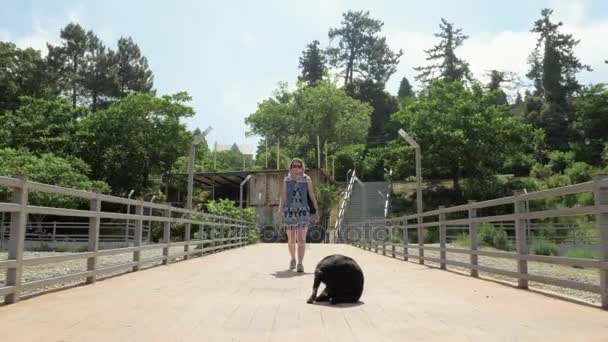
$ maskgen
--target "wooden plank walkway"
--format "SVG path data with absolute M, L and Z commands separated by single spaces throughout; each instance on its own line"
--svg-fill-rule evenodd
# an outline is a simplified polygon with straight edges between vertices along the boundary
M 94 284 L 43 295 L 0 308 L 0 333 L 3 341 L 298 341 L 567 341 L 606 341 L 608 334 L 608 312 L 546 296 L 386 257 L 345 245 L 308 245 L 304 274 L 286 271 L 289 259 L 286 244 L 257 244 L 166 266 L 162 266 L 105 280 Z M 332 253 L 341 253 L 354 257 L 364 269 L 366 282 L 361 304 L 347 306 L 309 305 L 304 302 L 310 293 L 314 267 L 321 258 Z

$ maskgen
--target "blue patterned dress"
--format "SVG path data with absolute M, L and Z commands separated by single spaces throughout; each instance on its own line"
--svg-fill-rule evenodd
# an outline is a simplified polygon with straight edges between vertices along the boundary
M 289 175 L 284 178 L 284 185 L 287 191 L 286 196 L 286 202 L 282 213 L 284 218 L 283 224 L 286 229 L 303 229 L 309 225 L 311 220 L 310 210 L 307 199 L 308 193 L 308 183 L 312 181 L 308 175 L 304 174 L 303 176 L 294 178 Z

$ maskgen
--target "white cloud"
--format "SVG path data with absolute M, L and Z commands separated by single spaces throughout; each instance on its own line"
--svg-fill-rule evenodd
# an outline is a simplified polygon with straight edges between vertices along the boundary
M 457 55 L 470 63 L 470 68 L 476 78 L 487 82 L 486 73 L 490 70 L 494 69 L 516 73 L 520 80 L 527 84 L 531 83 L 525 76 L 528 70 L 527 58 L 534 48 L 537 39 L 536 35 L 528 31 L 503 31 L 494 33 L 482 32 L 464 32 L 469 37 L 457 51 Z M 563 20 L 564 24 L 560 32 L 573 34 L 574 38 L 581 41 L 574 51 L 582 63 L 590 65 L 599 72 L 605 72 L 604 60 L 608 59 L 608 45 L 604 42 L 608 34 L 608 20 L 597 22 L 592 22 L 586 19 L 588 0 L 556 0 L 553 21 Z M 393 49 L 404 49 L 404 55 L 401 59 L 398 72 L 392 77 L 389 86 L 390 91 L 396 92 L 400 81 L 403 76 L 407 76 L 411 83 L 419 84 L 413 80 L 416 73 L 412 68 L 418 66 L 427 65 L 425 50 L 434 46 L 438 40 L 432 33 L 422 32 L 396 32 L 388 35 L 388 41 Z M 577 76 L 583 83 L 590 77 L 589 73 L 583 71 Z M 599 76 L 594 74 L 594 79 Z
M 32 17 L 32 26 L 31 31 L 23 35 L 16 37 L 11 37 L 19 48 L 25 48 L 30 47 L 41 51 L 44 56 L 48 53 L 47 47 L 47 43 L 54 45 L 59 44 L 60 38 L 60 31 L 67 23 L 72 22 L 81 23 L 84 16 L 85 11 L 84 7 L 81 5 L 77 7 L 64 9 L 64 15 L 57 17 L 49 17 L 44 15 L 34 14 Z
M 554 19 L 557 21 L 561 21 L 565 23 L 571 24 L 578 25 L 582 24 L 585 18 L 586 10 L 588 6 L 589 1 L 585 0 L 553 0 L 550 8 L 554 8 Z

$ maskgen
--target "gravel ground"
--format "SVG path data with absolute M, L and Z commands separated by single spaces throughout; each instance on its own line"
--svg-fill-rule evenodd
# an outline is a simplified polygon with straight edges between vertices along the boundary
M 22 276 L 23 282 L 28 282 L 56 277 L 86 271 L 87 265 L 87 258 L 81 259 L 34 266 L 24 267 Z M 99 268 L 128 263 L 133 260 L 133 252 L 101 257 L 98 260 Z M 25 296 L 37 293 L 75 285 L 83 283 L 83 280 L 56 284 L 33 290 L 21 292 Z M 26 252 L 24 254 L 24 258 L 35 258 L 71 254 L 78 254 L 67 252 Z M 154 250 L 145 250 L 141 252 L 141 259 L 147 259 L 156 257 L 162 255 L 162 249 Z M 97 280 L 123 273 L 131 272 L 129 268 L 116 271 L 99 273 Z M 170 247 L 170 254 L 176 254 L 184 251 L 184 246 Z M 143 270 L 161 264 L 162 260 L 141 265 Z M 5 272 L 3 269 L 0 273 L 0 287 L 4 286 L 6 279 Z M 0 261 L 8 259 L 8 253 L 4 251 L 0 251 Z M 0 304 L 4 301 L 4 297 L 0 297 Z M 184 259 L 182 257 L 176 259 Z M 196 246 L 191 246 L 191 249 Z
M 589 284 L 599 285 L 599 274 L 597 269 L 582 269 L 569 266 L 535 262 L 528 262 L 528 272 L 529 274 L 573 281 Z M 535 282 L 529 281 L 529 288 L 552 294 L 570 298 L 596 305 L 600 305 L 600 298 L 599 294 Z M 516 260 L 484 256 L 478 256 L 478 265 L 516 272 L 517 268 Z M 481 278 L 497 280 L 511 284 L 516 284 L 517 279 L 509 277 L 480 271 L 479 274 Z M 447 252 L 446 256 L 448 260 L 470 263 L 470 256 L 466 254 L 454 253 Z M 470 269 L 457 266 L 446 265 L 448 270 L 469 274 Z M 417 262 L 418 248 L 409 248 L 408 253 L 415 256 L 409 256 L 410 261 Z M 439 259 L 440 255 L 438 251 L 433 251 L 425 250 L 425 256 Z M 439 264 L 428 261 L 424 262 L 430 266 L 439 267 Z M 391 256 L 391 248 L 387 246 L 386 256 Z M 499 251 L 495 249 L 482 247 L 480 250 Z M 447 244 L 448 248 L 462 248 L 458 246 Z M 403 248 L 396 246 L 396 252 L 403 252 Z M 378 249 L 378 253 L 382 253 L 381 244 Z M 438 245 L 429 245 L 434 246 L 438 247 Z

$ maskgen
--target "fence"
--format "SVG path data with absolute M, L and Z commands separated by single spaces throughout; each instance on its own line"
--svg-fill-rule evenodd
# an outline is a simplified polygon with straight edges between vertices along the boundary
M 0 287 L 0 296 L 4 296 L 5 303 L 13 303 L 19 300 L 23 291 L 31 291 L 53 285 L 85 280 L 87 284 L 94 283 L 100 275 L 123 270 L 139 271 L 142 265 L 161 262 L 164 266 L 178 258 L 186 260 L 191 256 L 201 256 L 205 253 L 242 246 L 249 243 L 249 231 L 256 228 L 251 223 L 226 217 L 200 213 L 167 205 L 123 198 L 43 184 L 29 181 L 25 178 L 0 177 L 0 186 L 11 189 L 11 202 L 0 202 L 0 212 L 10 213 L 10 234 L 8 246 L 8 260 L 0 260 L 0 271 L 6 270 L 6 281 L 5 286 Z M 51 215 L 75 218 L 88 218 L 88 252 L 46 257 L 24 258 L 25 236 L 29 215 Z M 99 247 L 101 220 L 128 220 L 134 223 L 133 247 L 118 248 L 101 250 Z M 23 267 L 70 261 L 72 260 L 86 260 L 86 271 L 45 279 L 27 282 L 22 281 Z M 88 210 L 51 207 L 30 205 L 29 195 L 37 192 L 76 198 L 89 203 Z M 143 244 L 143 226 L 145 221 L 153 223 L 159 223 L 162 230 L 161 242 L 148 245 Z M 111 256 L 126 253 L 132 254 L 132 261 L 125 263 L 102 268 L 98 264 L 98 258 L 106 256 Z M 102 209 L 126 205 L 134 207 L 134 213 L 120 213 Z M 178 226 L 184 229 L 184 233 L 179 242 L 172 242 L 172 229 Z M 142 251 L 155 250 L 162 250 L 162 256 L 142 259 Z M 170 253 L 171 247 L 183 247 L 183 252 Z M 143 215 L 147 208 L 148 215 Z
M 511 196 L 482 202 L 470 202 L 466 205 L 444 208 L 407 216 L 362 222 L 345 230 L 343 238 L 359 247 L 377 252 L 380 245 L 382 254 L 390 253 L 392 257 L 400 256 L 407 260 L 414 257 L 422 265 L 426 261 L 438 264 L 441 269 L 446 269 L 450 265 L 468 269 L 471 276 L 478 277 L 480 271 L 517 279 L 517 287 L 527 290 L 529 281 L 541 283 L 599 294 L 602 308 L 608 309 L 608 175 L 595 176 L 593 181 L 564 187 Z M 586 217 L 593 221 L 599 237 L 599 258 L 593 259 L 562 257 L 530 254 L 528 250 L 529 231 L 543 225 L 532 220 L 543 221 L 565 217 Z M 528 262 L 535 262 L 598 269 L 599 285 L 538 275 L 528 274 Z M 510 225 L 515 227 L 515 252 L 479 250 L 480 242 L 478 238 L 479 225 L 488 223 Z M 593 193 L 593 205 L 531 211 L 527 210 L 526 202 L 585 193 Z M 464 225 L 468 229 L 469 248 L 446 248 L 447 231 L 451 229 L 462 229 Z M 517 263 L 517 272 L 479 265 L 478 260 L 480 256 L 509 259 Z M 439 231 L 439 246 L 429 246 L 424 243 L 424 233 L 432 230 Z M 469 255 L 468 262 L 457 261 L 449 258 L 448 253 Z M 490 208 L 500 208 L 507 214 L 489 215 L 480 215 Z M 439 252 L 439 258 L 425 256 L 424 251 Z M 415 235 L 418 244 L 410 244 L 411 235 Z M 410 253 L 410 249 L 417 249 L 417 253 Z M 411 229 L 417 232 L 412 234 Z

